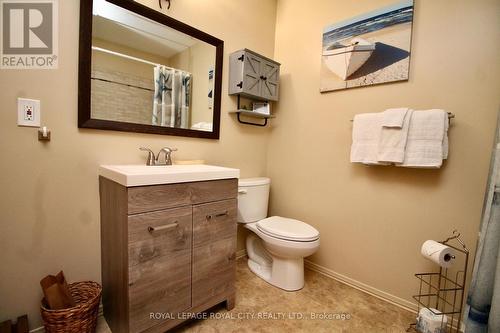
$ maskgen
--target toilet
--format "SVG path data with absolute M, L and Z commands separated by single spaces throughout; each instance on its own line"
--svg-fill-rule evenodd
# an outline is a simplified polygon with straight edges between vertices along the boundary
M 251 271 L 272 285 L 288 291 L 295 291 L 304 287 L 304 265 L 303 258 L 315 253 L 320 243 L 318 231 L 308 224 L 298 220 L 277 216 L 267 217 L 270 183 L 270 178 L 250 178 L 239 180 L 238 197 L 238 222 L 253 232 L 246 238 L 246 248 L 248 256 L 248 265 Z

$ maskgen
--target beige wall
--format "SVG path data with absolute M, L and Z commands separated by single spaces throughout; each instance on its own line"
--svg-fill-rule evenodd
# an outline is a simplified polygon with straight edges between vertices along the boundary
M 209 106 L 208 94 L 210 86 L 211 86 L 213 90 L 213 83 L 210 85 L 209 78 L 209 70 L 215 68 L 215 48 L 209 44 L 201 42 L 198 42 L 190 48 L 190 52 L 192 59 L 190 63 L 190 70 L 193 75 L 192 86 L 191 115 L 190 124 L 193 125 L 199 122 L 204 122 L 213 123 L 213 111 Z
M 321 231 L 321 248 L 310 260 L 329 269 L 401 298 L 409 300 L 417 285 L 413 274 L 433 267 L 419 255 L 419 247 L 426 238 L 442 239 L 457 227 L 464 235 L 464 240 L 474 249 L 480 218 L 499 101 L 500 77 L 499 56 L 499 2 L 495 0 L 416 1 L 410 77 L 409 82 L 362 88 L 319 94 L 321 35 L 324 26 L 394 2 L 394 0 L 365 0 L 361 1 L 317 0 L 310 6 L 299 0 L 278 0 L 275 59 L 282 63 L 281 94 L 269 143 L 267 170 L 272 179 L 271 212 L 304 220 Z M 386 108 L 405 105 L 418 109 L 443 108 L 456 114 L 450 130 L 450 158 L 441 170 L 402 169 L 391 167 L 366 167 L 349 163 L 352 124 L 350 120 L 357 113 L 382 111 Z
M 169 59 L 171 67 L 190 72 L 192 75 L 192 89 L 190 120 L 189 124 L 193 125 L 199 122 L 204 122 L 213 123 L 213 110 L 209 107 L 208 98 L 209 84 L 208 71 L 215 66 L 216 49 L 213 45 L 200 41 L 183 51 L 178 53 Z
M 192 47 L 189 47 L 180 52 L 177 53 L 169 58 L 169 65 L 174 68 L 185 71 L 190 71 L 190 63 L 192 59 L 191 55 L 191 51 Z M 213 52 L 211 57 L 215 57 L 215 52 Z M 212 46 L 212 50 L 216 50 L 214 46 Z
M 299 0 L 278 1 L 276 39 L 274 39 L 276 4 L 270 0 L 185 0 L 173 2 L 169 15 L 225 40 L 221 139 L 217 141 L 92 130 L 78 130 L 77 125 L 78 0 L 60 1 L 60 69 L 48 71 L 0 71 L 0 149 L 1 153 L 0 236 L 0 320 L 29 312 L 32 327 L 39 326 L 38 306 L 41 294 L 38 282 L 44 275 L 63 269 L 71 281 L 88 279 L 100 281 L 100 252 L 97 165 L 107 163 L 144 163 L 145 156 L 136 149 L 143 145 L 157 149 L 166 145 L 178 147 L 177 159 L 204 159 L 210 163 L 240 168 L 244 177 L 269 175 L 272 179 L 271 213 L 302 219 L 320 229 L 322 241 L 320 250 L 311 260 L 332 270 L 405 299 L 414 291 L 413 272 L 431 268 L 418 254 L 418 246 L 427 238 L 441 238 L 456 227 L 464 233 L 466 242 L 473 248 L 478 227 L 498 105 L 499 63 L 497 1 L 417 1 L 410 78 L 410 82 L 319 94 L 321 31 L 325 25 L 394 1 L 360 1 L 316 0 L 313 7 Z M 451 157 L 442 170 L 416 170 L 352 165 L 348 162 L 352 119 L 354 113 L 379 111 L 395 105 L 409 105 L 415 108 L 442 107 L 457 114 L 450 131 Z M 227 96 L 227 54 L 245 46 L 283 63 L 281 97 L 270 137 L 267 130 L 241 125 L 226 112 L 235 108 L 235 99 Z M 16 97 L 38 98 L 42 100 L 42 123 L 53 131 L 51 143 L 37 142 L 35 129 L 16 127 Z M 140 1 L 157 9 L 157 0 Z M 239 249 L 244 248 L 240 233 Z
M 129 73 L 141 77 L 152 80 L 154 67 L 151 65 L 128 59 L 99 51 L 93 50 L 92 53 L 92 67 L 103 68 L 111 71 L 115 71 L 125 73 Z M 92 38 L 92 45 L 98 47 L 146 60 L 168 66 L 170 65 L 169 59 L 167 58 L 146 52 L 141 52 L 136 49 L 125 46 L 97 38 Z
M 65 0 L 59 2 L 60 31 L 59 36 L 59 70 L 0 71 L 0 149 L 2 156 L 0 163 L 0 181 L 2 188 L 0 196 L 0 263 L 0 321 L 28 312 L 32 328 L 40 325 L 38 304 L 41 296 L 39 280 L 47 274 L 63 269 L 70 281 L 90 279 L 100 281 L 100 245 L 97 170 L 101 163 L 144 163 L 146 156 L 137 149 L 141 146 L 148 146 L 157 151 L 167 145 L 179 148 L 175 155 L 176 159 L 205 159 L 208 163 L 240 168 L 243 176 L 261 176 L 265 174 L 267 130 L 238 124 L 234 116 L 226 113 L 236 107 L 236 100 L 227 95 L 228 53 L 246 46 L 268 56 L 273 56 L 276 1 L 262 0 L 245 1 L 225 0 L 210 1 L 190 0 L 174 1 L 168 14 L 209 33 L 225 41 L 221 128 L 221 140 L 211 140 L 81 129 L 77 129 L 77 92 L 79 0 Z M 41 98 L 42 108 L 42 123 L 52 129 L 52 141 L 46 144 L 37 141 L 36 129 L 16 127 L 16 97 Z M 158 9 L 157 0 L 140 1 Z

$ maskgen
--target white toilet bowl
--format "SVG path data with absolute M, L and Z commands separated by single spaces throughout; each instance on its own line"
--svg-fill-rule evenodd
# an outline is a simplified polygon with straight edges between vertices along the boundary
M 320 243 L 319 238 L 319 232 L 311 226 L 301 221 L 275 216 L 266 218 L 270 182 L 268 178 L 240 179 L 238 210 L 238 222 L 244 223 L 246 228 L 254 232 L 246 239 L 246 246 L 248 257 L 248 265 L 252 272 L 271 284 L 287 291 L 300 290 L 304 285 L 304 267 L 303 258 L 312 254 L 318 249 Z

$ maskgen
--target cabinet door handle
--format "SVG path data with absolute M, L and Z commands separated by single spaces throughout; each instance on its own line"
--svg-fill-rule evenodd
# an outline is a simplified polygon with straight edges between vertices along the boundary
M 267 77 L 265 76 L 260 76 L 260 79 L 265 81 L 266 79 L 267 81 Z
M 214 214 L 210 214 L 206 216 L 207 221 L 208 220 L 212 220 L 211 219 L 219 217 L 226 216 L 228 215 L 228 211 L 223 211 L 225 212 Z
M 148 229 L 148 230 L 150 233 L 160 231 L 172 229 L 178 227 L 178 223 L 176 220 L 176 222 L 168 224 L 162 226 L 156 227 L 149 226 Z
M 241 80 L 240 83 L 236 85 L 237 87 L 242 88 L 243 87 L 243 83 Z

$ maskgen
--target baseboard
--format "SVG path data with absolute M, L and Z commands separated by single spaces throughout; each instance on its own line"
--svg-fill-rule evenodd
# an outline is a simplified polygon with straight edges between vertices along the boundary
M 247 254 L 246 250 L 244 249 L 237 251 L 236 254 L 236 258 L 237 260 L 246 256 Z
M 331 278 L 363 292 L 406 310 L 416 314 L 418 310 L 418 306 L 411 302 L 373 287 L 353 279 L 305 259 L 304 262 L 306 268 Z M 461 322 L 459 331 L 464 332 L 465 328 L 464 323 Z M 453 324 L 453 329 L 457 328 L 457 322 L 456 318 Z
M 406 310 L 415 313 L 417 312 L 417 305 L 409 301 L 404 299 L 388 293 L 381 290 L 358 281 L 336 272 L 323 266 L 317 264 L 305 259 L 304 261 L 305 267 L 311 270 L 319 273 L 323 275 L 345 284 L 351 287 L 361 291 Z
M 37 328 L 36 328 L 29 331 L 31 333 L 41 333 L 45 332 L 44 327 L 42 326 Z M 103 307 L 102 303 L 99 305 L 98 318 L 103 316 Z
M 304 261 L 305 267 L 311 270 L 333 279 L 361 291 L 397 306 L 411 312 L 416 313 L 417 311 L 417 305 L 409 301 L 383 291 L 353 279 L 322 266 L 305 259 Z M 238 259 L 247 256 L 246 249 L 238 250 L 236 255 Z

